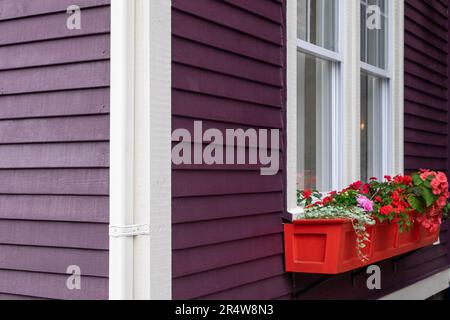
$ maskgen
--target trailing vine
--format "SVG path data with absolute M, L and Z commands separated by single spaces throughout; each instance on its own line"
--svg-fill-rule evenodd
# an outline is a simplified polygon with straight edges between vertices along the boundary
M 367 231 L 367 227 L 375 225 L 376 222 L 371 215 L 366 212 L 361 208 L 355 207 L 351 208 L 314 206 L 304 210 L 302 214 L 297 215 L 296 219 L 303 219 L 307 220 L 316 219 L 347 219 L 352 222 L 352 225 L 356 235 L 356 251 L 359 258 L 364 262 L 368 262 L 369 258 L 363 251 L 370 242 L 370 235 Z

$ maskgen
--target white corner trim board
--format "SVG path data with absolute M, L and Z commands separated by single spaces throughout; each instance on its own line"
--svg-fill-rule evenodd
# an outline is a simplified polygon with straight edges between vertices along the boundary
M 109 297 L 114 300 L 145 299 L 171 299 L 171 44 L 171 1 L 124 0 L 111 0 L 111 123 L 110 164 L 110 214 Z
M 450 269 L 439 273 L 405 288 L 381 298 L 380 300 L 424 300 L 429 298 L 449 288 L 450 276 Z

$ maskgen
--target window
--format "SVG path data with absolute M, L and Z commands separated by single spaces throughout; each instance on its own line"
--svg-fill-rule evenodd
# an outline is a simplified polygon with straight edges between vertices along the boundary
M 297 26 L 297 170 L 297 185 L 299 189 L 312 189 L 324 191 L 330 191 L 333 185 L 332 162 L 332 147 L 333 141 L 332 129 L 334 125 L 333 110 L 337 103 L 338 95 L 334 89 L 338 81 L 340 59 L 338 53 L 337 33 L 338 5 L 338 0 L 299 0 L 297 10 L 298 15 Z
M 315 189 L 324 192 L 341 188 L 359 179 L 367 180 L 373 176 L 403 174 L 403 89 L 404 1 L 372 0 L 351 1 L 347 0 L 299 0 L 287 2 L 288 49 L 287 88 L 287 189 L 289 213 L 298 212 L 296 190 Z
M 297 33 L 299 38 L 305 41 L 332 51 L 336 51 L 337 23 L 337 17 L 336 13 L 337 7 L 337 0 L 299 0 L 298 5 Z
M 388 28 L 388 7 L 385 0 L 362 0 L 361 3 L 360 39 L 361 57 L 361 72 L 360 111 L 361 115 L 360 134 L 360 177 L 362 181 L 367 181 L 372 177 L 383 178 L 385 168 L 384 160 L 387 156 L 388 148 L 387 140 L 382 137 L 390 132 L 383 130 L 384 122 L 388 120 L 390 110 L 389 101 L 384 98 L 388 95 L 390 76 L 388 71 L 389 61 L 388 49 L 389 47 L 387 41 L 389 32 Z
M 382 145 L 382 108 L 383 84 L 381 79 L 364 72 L 361 72 L 361 132 L 360 155 L 361 181 L 367 181 L 372 177 L 376 177 L 380 178 L 383 176 L 382 159 L 383 150 Z

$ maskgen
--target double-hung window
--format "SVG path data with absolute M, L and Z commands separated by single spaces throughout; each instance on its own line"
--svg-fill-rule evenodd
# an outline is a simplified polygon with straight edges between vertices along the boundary
M 389 11 L 388 0 L 361 0 L 360 7 L 361 11 L 360 30 L 361 63 L 360 104 L 360 173 L 362 181 L 368 181 L 372 176 L 381 179 L 388 169 L 389 145 L 390 128 L 387 124 L 389 120 L 391 110 L 390 102 L 388 98 L 390 85 L 389 54 Z
M 330 191 L 337 182 L 337 176 L 333 174 L 333 162 L 337 160 L 332 151 L 335 138 L 333 132 L 337 122 L 335 116 L 339 103 L 340 93 L 338 88 L 339 84 L 341 58 L 339 53 L 340 49 L 339 36 L 339 0 L 299 0 L 297 8 L 297 39 L 296 43 L 297 51 L 297 167 L 297 188 L 302 189 L 315 189 L 323 191 Z
M 288 43 L 287 94 L 287 184 L 288 208 L 295 212 L 297 190 L 313 189 L 323 192 L 339 189 L 359 179 L 366 181 L 373 177 L 381 178 L 385 176 L 403 173 L 403 62 L 404 0 L 294 0 L 287 2 L 287 39 Z

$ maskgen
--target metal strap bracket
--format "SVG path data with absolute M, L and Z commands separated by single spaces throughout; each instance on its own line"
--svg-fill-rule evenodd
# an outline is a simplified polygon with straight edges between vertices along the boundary
M 126 237 L 133 237 L 141 235 L 150 235 L 150 225 L 146 224 L 140 224 L 142 225 L 138 225 L 118 226 L 110 225 L 109 230 L 109 234 L 110 236 L 115 238 Z

